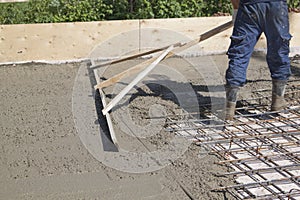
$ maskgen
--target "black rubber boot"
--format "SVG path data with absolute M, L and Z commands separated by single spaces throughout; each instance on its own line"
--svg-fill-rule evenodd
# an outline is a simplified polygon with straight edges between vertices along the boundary
M 226 107 L 225 120 L 233 120 L 234 115 L 235 113 L 237 97 L 239 89 L 239 87 L 226 86 Z
M 278 80 L 274 80 L 273 78 L 272 83 L 272 98 L 271 111 L 279 111 L 287 107 L 287 103 L 284 98 L 285 89 L 286 87 L 287 81 Z

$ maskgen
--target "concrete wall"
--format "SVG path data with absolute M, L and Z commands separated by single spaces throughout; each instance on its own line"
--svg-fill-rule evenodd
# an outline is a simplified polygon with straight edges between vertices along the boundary
M 31 61 L 42 60 L 53 61 L 74 60 L 88 58 L 93 51 L 94 56 L 107 57 L 113 57 L 122 55 L 145 48 L 152 48 L 159 47 L 181 41 L 196 38 L 202 33 L 215 27 L 231 20 L 231 16 L 227 17 L 213 17 L 174 19 L 129 20 L 123 21 L 82 22 L 78 23 L 33 24 L 23 25 L 0 25 L 0 63 L 10 62 Z M 227 50 L 230 40 L 232 29 L 230 29 L 200 43 L 197 47 L 189 49 L 185 54 L 206 54 L 224 52 Z M 300 14 L 292 13 L 290 16 L 292 40 L 291 47 L 293 53 L 299 53 L 300 41 L 299 29 L 300 25 Z M 255 48 L 261 49 L 267 47 L 263 36 Z

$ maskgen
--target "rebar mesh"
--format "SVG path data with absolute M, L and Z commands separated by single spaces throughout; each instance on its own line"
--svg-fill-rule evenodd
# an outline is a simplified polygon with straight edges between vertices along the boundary
M 252 92 L 256 98 L 239 101 L 234 120 L 230 121 L 224 121 L 221 116 L 223 111 L 222 109 L 214 113 L 210 112 L 211 105 L 201 105 L 201 109 L 203 118 L 199 119 L 195 119 L 192 114 L 185 114 L 181 116 L 169 116 L 166 121 L 166 129 L 180 136 L 186 137 L 205 150 L 202 154 L 209 153 L 216 154 L 223 159 L 216 164 L 231 166 L 232 171 L 225 174 L 216 174 L 219 176 L 232 176 L 236 179 L 236 184 L 222 187 L 214 189 L 217 191 L 227 191 L 239 199 L 300 199 L 300 161 L 299 157 L 300 147 L 299 143 L 300 133 L 300 102 L 299 98 L 300 90 L 300 79 L 289 82 L 286 93 L 286 99 L 289 105 L 287 108 L 279 112 L 271 112 L 269 107 L 271 99 L 271 89 L 263 89 Z

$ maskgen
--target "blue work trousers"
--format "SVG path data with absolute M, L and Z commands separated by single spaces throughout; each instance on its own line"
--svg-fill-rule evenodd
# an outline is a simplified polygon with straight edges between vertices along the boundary
M 289 34 L 289 28 L 288 7 L 286 1 L 275 1 L 271 2 L 251 3 L 249 4 L 241 2 L 239 8 L 234 26 L 233 33 L 231 37 L 231 43 L 227 53 L 229 60 L 229 65 L 226 74 L 226 84 L 230 86 L 243 86 L 246 82 L 246 74 L 249 61 L 255 46 L 262 33 L 265 34 L 267 41 L 267 54 L 266 58 L 272 79 L 281 80 L 287 80 L 291 74 L 290 69 L 289 48 L 289 43 L 292 36 Z

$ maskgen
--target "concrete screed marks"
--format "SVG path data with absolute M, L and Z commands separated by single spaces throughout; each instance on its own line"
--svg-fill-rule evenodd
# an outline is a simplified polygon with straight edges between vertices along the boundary
M 93 199 L 189 199 L 178 183 L 185 186 L 196 199 L 222 199 L 226 196 L 231 197 L 226 194 L 210 191 L 215 187 L 228 185 L 233 182 L 227 178 L 219 178 L 214 175 L 215 171 L 227 171 L 226 167 L 213 165 L 219 159 L 215 156 L 208 156 L 204 158 L 198 158 L 198 149 L 193 145 L 179 158 L 161 170 L 139 174 L 126 173 L 107 167 L 93 157 L 83 145 L 74 126 L 72 111 L 72 91 L 76 74 L 82 63 L 53 65 L 28 63 L 29 64 L 4 65 L 0 67 L 1 112 L 0 117 L 1 128 L 0 187 L 0 196 L 6 199 L 78 199 L 82 198 Z M 163 144 L 161 136 L 153 136 L 150 142 Z M 124 136 L 124 142 L 132 143 L 137 144 L 137 139 Z M 94 123 L 95 129 L 100 125 Z
M 212 155 L 201 156 L 201 149 L 192 144 L 184 154 L 161 170 L 139 174 L 122 172 L 106 166 L 93 157 L 83 145 L 75 128 L 72 113 L 72 91 L 76 74 L 82 63 L 56 65 L 38 64 L 6 65 L 0 67 L 1 112 L 0 117 L 1 128 L 0 187 L 0 196 L 6 199 L 74 199 L 86 198 L 91 199 L 190 199 L 179 185 L 183 185 L 195 199 L 235 199 L 227 192 L 211 192 L 212 189 L 235 184 L 231 176 L 218 178 L 217 174 L 224 174 L 231 170 L 226 167 L 214 164 L 220 161 L 219 157 Z M 149 88 L 145 87 L 140 91 L 151 93 L 146 95 L 138 95 L 129 105 L 130 111 L 134 120 L 141 125 L 147 124 L 147 106 L 145 102 L 161 103 L 171 113 L 177 108 L 173 101 L 161 100 L 159 96 L 153 96 Z M 241 98 L 250 98 L 252 94 L 248 92 L 254 88 L 268 88 L 270 82 L 266 75 L 268 71 L 262 55 L 253 55 L 248 72 L 249 83 L 241 90 Z M 203 103 L 208 102 L 211 96 L 218 93 L 221 84 L 224 80 L 220 80 L 216 85 L 213 81 L 206 84 L 204 80 L 187 69 L 188 79 L 203 99 Z M 218 68 L 220 75 L 224 74 L 227 64 L 225 55 L 190 58 L 190 62 L 208 65 L 212 63 Z M 138 139 L 124 134 L 120 129 L 121 145 L 138 151 L 143 149 Z M 165 131 L 143 141 L 152 148 L 160 148 L 169 137 Z M 292 69 L 294 77 L 300 76 L 299 71 L 299 64 L 293 64 Z M 207 72 L 203 72 L 203 76 L 211 76 L 206 67 Z M 175 58 L 171 63 L 178 63 Z M 94 123 L 95 129 L 100 125 Z M 266 80 L 261 82 L 255 81 L 261 79 Z M 206 88 L 210 87 L 210 93 Z M 96 120 L 93 116 L 91 120 Z

